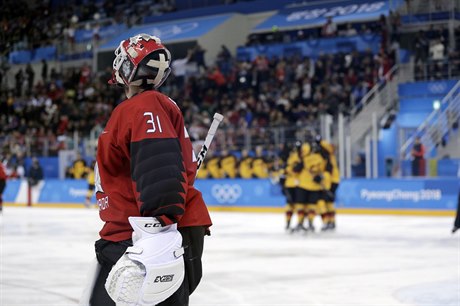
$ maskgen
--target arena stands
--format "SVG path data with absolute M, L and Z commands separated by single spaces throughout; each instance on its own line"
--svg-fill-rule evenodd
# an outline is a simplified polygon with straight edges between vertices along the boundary
M 217 150 L 225 148 L 239 155 L 242 147 L 253 151 L 256 145 L 263 145 L 266 152 L 278 152 L 282 144 L 294 142 L 304 129 L 321 131 L 319 116 L 328 113 L 336 121 L 339 114 L 348 115 L 374 86 L 386 82 L 384 77 L 394 64 L 401 64 L 403 52 L 400 48 L 404 23 L 400 14 L 403 10 L 377 10 L 371 19 L 359 20 L 352 14 L 330 18 L 298 18 L 299 14 L 307 14 L 300 4 L 293 1 L 290 6 L 274 0 L 273 5 L 264 8 L 274 10 L 245 36 L 248 40 L 235 49 L 222 45 L 213 59 L 205 52 L 208 46 L 195 44 L 187 48 L 191 54 L 184 78 L 172 75 L 161 89 L 180 104 L 191 136 L 197 141 L 204 138 L 212 112 L 222 112 L 226 118 L 214 144 Z M 174 19 L 182 14 L 213 14 L 224 8 L 240 13 L 264 12 L 256 0 L 236 3 L 209 1 L 207 6 L 200 2 L 193 8 L 183 1 L 156 1 L 153 7 L 149 1 L 137 1 L 129 8 L 121 1 L 77 1 L 71 5 L 62 1 L 28 3 L 7 1 L 1 17 L 3 29 L 10 34 L 2 36 L 2 59 L 0 136 L 3 154 L 19 161 L 29 156 L 57 156 L 60 150 L 76 149 L 90 157 L 97 134 L 113 108 L 123 100 L 123 94 L 119 89 L 107 86 L 106 82 L 110 77 L 110 70 L 96 69 L 91 48 L 134 25 L 156 20 L 162 21 Z M 446 34 L 446 26 L 433 26 L 418 32 L 413 49 L 413 80 L 424 80 L 428 78 L 445 79 L 453 77 L 458 73 L 458 53 L 447 47 L 459 37 Z M 279 20 L 283 12 L 290 13 L 298 28 L 281 23 L 272 28 L 270 20 Z M 73 57 L 72 44 L 91 46 L 83 58 Z M 26 66 L 17 63 L 33 63 L 33 69 Z M 16 8 L 23 7 L 23 13 L 19 16 Z M 346 5 L 349 1 L 337 1 Z

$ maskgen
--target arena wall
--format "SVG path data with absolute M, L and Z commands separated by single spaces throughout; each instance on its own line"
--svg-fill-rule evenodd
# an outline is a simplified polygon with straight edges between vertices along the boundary
M 337 192 L 336 204 L 339 212 L 381 214 L 430 215 L 454 215 L 459 187 L 459 180 L 455 178 L 439 178 L 419 179 L 411 178 L 409 179 L 377 179 L 373 180 L 361 179 L 351 179 L 342 181 Z M 282 212 L 285 205 L 285 199 L 278 184 L 274 184 L 268 179 L 208 179 L 196 181 L 195 186 L 202 191 L 205 201 L 212 210 L 259 212 Z M 86 180 L 68 180 L 48 179 L 34 187 L 31 194 L 33 206 L 70 207 L 83 207 L 88 186 Z M 28 204 L 28 190 L 26 181 L 16 180 L 10 180 L 3 196 L 7 206 L 23 206 Z M 92 203 L 96 203 L 93 195 Z

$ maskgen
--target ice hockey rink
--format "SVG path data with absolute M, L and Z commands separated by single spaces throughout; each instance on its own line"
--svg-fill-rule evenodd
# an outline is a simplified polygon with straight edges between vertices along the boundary
M 190 305 L 309 305 L 341 306 L 362 305 L 382 306 L 405 305 L 432 306 L 460 306 L 460 232 L 453 236 L 450 231 L 453 223 L 452 217 L 429 217 L 342 215 L 338 216 L 338 228 L 335 233 L 287 234 L 284 230 L 284 218 L 282 214 L 212 212 L 213 223 L 212 236 L 205 239 L 204 276 L 198 289 L 191 297 Z M 86 280 L 88 265 L 94 256 L 93 243 L 101 224 L 96 209 L 66 209 L 14 207 L 6 206 L 0 219 L 1 225 L 1 271 L 0 304 L 5 306 L 22 305 L 34 306 L 77 305 Z

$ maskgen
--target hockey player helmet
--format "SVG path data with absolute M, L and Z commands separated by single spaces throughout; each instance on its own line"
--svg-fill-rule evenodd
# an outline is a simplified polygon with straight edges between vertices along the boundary
M 115 84 L 123 86 L 128 86 L 132 85 L 142 87 L 150 87 L 159 88 L 169 75 L 170 71 L 171 57 L 169 50 L 163 45 L 158 37 L 146 34 L 138 34 L 128 39 L 121 41 L 118 48 L 115 51 L 115 58 L 113 62 L 113 67 L 112 78 L 108 84 Z
M 320 134 L 316 134 L 315 137 L 315 142 L 319 144 L 319 142 L 320 144 L 322 140 L 322 136 Z

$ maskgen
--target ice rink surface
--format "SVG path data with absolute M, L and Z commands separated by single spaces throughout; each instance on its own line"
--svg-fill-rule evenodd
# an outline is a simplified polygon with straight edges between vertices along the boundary
M 190 305 L 298 305 L 353 306 L 357 305 L 380 306 L 406 305 L 429 306 L 460 306 L 460 233 L 451 236 L 452 217 L 421 217 L 342 215 L 338 216 L 338 227 L 335 233 L 287 234 L 284 230 L 284 216 L 280 214 L 264 214 L 211 212 L 213 220 L 212 236 L 205 239 L 204 276 L 198 289 L 191 297 Z M 89 263 L 94 256 L 93 243 L 101 224 L 96 209 L 69 209 L 5 207 L 1 217 L 0 288 L 0 306 L 25 305 L 32 306 L 77 305 L 85 282 Z

